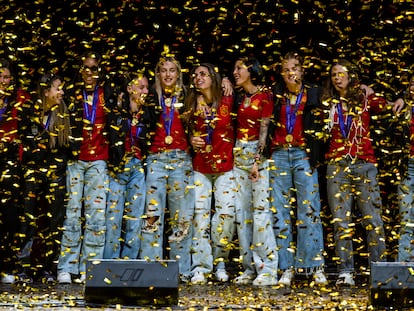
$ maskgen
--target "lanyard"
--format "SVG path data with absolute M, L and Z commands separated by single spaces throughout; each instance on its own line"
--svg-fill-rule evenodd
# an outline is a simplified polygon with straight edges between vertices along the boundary
M 174 116 L 174 104 L 176 100 L 176 96 L 173 96 L 172 99 L 171 103 L 170 110 L 171 111 L 167 112 L 167 108 L 165 103 L 165 99 L 166 98 L 162 97 L 161 102 L 162 110 L 163 108 L 162 116 L 164 120 L 164 125 L 167 137 L 168 136 L 170 136 L 172 123 Z
M 92 109 L 91 108 L 92 111 L 90 113 L 89 105 L 87 101 L 87 94 L 85 90 L 83 91 L 84 103 L 84 111 L 85 117 L 93 126 L 94 124 L 96 119 L 96 115 L 98 98 L 98 85 L 96 85 L 93 96 Z
M 4 115 L 7 109 L 8 103 L 8 98 L 5 98 L 4 101 L 4 107 L 0 109 L 0 122 L 2 122 Z
M 342 134 L 344 138 L 347 138 L 348 136 L 352 121 L 352 117 L 348 114 L 346 118 L 346 124 L 345 122 L 343 112 L 342 102 L 340 102 L 337 106 L 339 123 L 340 129 Z
M 139 122 L 137 125 L 132 125 L 131 119 L 128 119 L 128 126 L 130 134 L 131 144 L 131 146 L 135 146 L 136 142 L 137 142 L 140 135 L 142 131 L 142 126 Z M 133 135 L 133 130 L 135 127 L 135 135 Z
M 48 116 L 46 122 L 44 125 L 44 129 L 47 130 L 48 130 L 50 124 L 51 118 L 51 114 L 49 111 Z
M 210 112 L 212 113 L 206 116 L 207 130 L 206 144 L 209 145 L 213 144 L 212 143 L 212 138 L 214 129 L 213 122 L 214 116 L 214 112 Z
M 290 104 L 290 100 L 287 96 L 286 101 L 286 129 L 288 134 L 292 134 L 295 123 L 296 122 L 297 112 L 303 96 L 304 91 L 302 86 L 302 88 L 296 99 L 294 110 L 293 112 Z

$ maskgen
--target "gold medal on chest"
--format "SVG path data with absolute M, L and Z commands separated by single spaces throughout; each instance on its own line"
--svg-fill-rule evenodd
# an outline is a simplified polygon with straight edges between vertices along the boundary
M 287 134 L 285 138 L 285 140 L 287 143 L 291 143 L 293 140 L 293 135 L 291 134 Z
M 172 99 L 173 98 L 165 98 L 165 103 L 166 107 L 171 107 Z
M 209 144 L 205 146 L 207 147 L 205 148 L 206 152 L 210 153 L 213 149 L 213 146 Z
M 172 136 L 169 135 L 165 137 L 165 143 L 169 145 L 172 144 L 173 140 Z

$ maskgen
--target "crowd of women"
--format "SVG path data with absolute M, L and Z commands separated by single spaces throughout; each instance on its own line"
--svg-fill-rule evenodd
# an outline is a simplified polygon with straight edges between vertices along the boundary
M 326 285 L 324 228 L 321 219 L 321 187 L 327 187 L 327 198 L 332 217 L 338 275 L 336 285 L 355 285 L 353 239 L 355 232 L 354 217 L 357 210 L 362 219 L 370 261 L 386 261 L 386 246 L 377 165 L 370 130 L 371 117 L 388 109 L 405 121 L 408 152 L 407 175 L 399 187 L 400 215 L 399 261 L 414 261 L 413 202 L 414 146 L 409 140 L 414 129 L 411 106 L 414 96 L 414 78 L 411 78 L 406 94 L 395 102 L 390 102 L 359 81 L 357 66 L 344 59 L 334 60 L 330 66 L 326 84 L 322 87 L 305 82 L 303 58 L 293 51 L 285 55 L 280 62 L 280 83 L 267 85 L 261 65 L 255 57 L 240 57 L 234 64 L 233 77 L 222 79 L 216 67 L 209 63 L 197 64 L 190 72 L 189 85 L 184 85 L 181 65 L 173 56 L 162 56 L 156 65 L 153 88 L 144 72 L 126 72 L 121 86 L 102 79 L 101 56 L 91 50 L 82 56 L 78 80 L 66 87 L 62 77 L 48 72 L 41 76 L 37 92 L 29 93 L 17 88 L 18 79 L 10 60 L 0 60 L 0 192 L 0 254 L 2 283 L 31 282 L 35 279 L 58 283 L 84 282 L 86 278 L 86 261 L 93 259 L 111 259 L 178 260 L 181 281 L 204 285 L 210 278 L 220 282 L 228 282 L 231 275 L 227 270 L 231 252 L 237 246 L 241 270 L 232 281 L 241 284 L 290 286 L 296 273 L 306 273 L 316 285 Z M 318 176 L 321 167 L 326 167 L 326 176 Z

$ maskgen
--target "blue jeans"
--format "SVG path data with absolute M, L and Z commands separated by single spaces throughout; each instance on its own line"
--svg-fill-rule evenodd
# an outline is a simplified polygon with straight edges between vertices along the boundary
M 399 204 L 400 222 L 401 226 L 399 240 L 398 261 L 414 261 L 414 192 L 414 158 L 409 158 L 408 169 L 407 175 L 403 182 L 399 186 L 398 190 L 399 200 Z
M 362 222 L 367 234 L 367 242 L 370 261 L 380 261 L 384 260 L 385 252 L 385 237 L 381 212 L 382 205 L 379 186 L 377 180 L 377 169 L 375 165 L 361 160 L 353 161 L 346 159 L 334 162 L 332 160 L 327 167 L 327 192 L 329 205 L 334 221 L 334 233 L 336 253 L 340 260 L 339 267 L 339 273 L 348 272 L 354 272 L 353 244 L 353 237 L 355 229 L 353 218 L 353 207 L 355 203 L 361 214 Z
M 192 246 L 193 250 L 192 261 L 192 272 L 212 273 L 214 264 L 219 268 L 224 268 L 223 262 L 228 260 L 230 250 L 228 246 L 232 243 L 232 239 L 228 237 L 233 237 L 235 230 L 235 187 L 233 171 L 229 171 L 221 174 L 210 174 L 206 175 L 198 172 L 194 172 L 195 190 L 195 207 L 193 231 L 193 239 Z M 213 192 L 215 201 L 213 217 L 211 217 L 212 211 L 212 202 Z
M 67 167 L 67 188 L 69 193 L 69 197 L 67 206 L 61 245 L 61 253 L 59 258 L 58 267 L 58 272 L 68 272 L 73 274 L 86 273 L 86 261 L 89 259 L 99 259 L 103 258 L 106 226 L 105 220 L 106 198 L 106 188 L 108 184 L 107 169 L 106 162 L 101 160 L 87 162 L 83 161 L 69 161 Z
M 235 160 L 234 175 L 236 183 L 236 222 L 243 268 L 245 272 L 258 274 L 267 273 L 273 275 L 277 275 L 278 255 L 275 237 L 273 232 L 272 223 L 272 215 L 269 205 L 269 162 L 265 159 L 261 159 L 259 166 L 260 177 L 258 181 L 253 182 L 249 177 L 257 153 L 258 141 L 254 141 L 244 142 L 237 140 L 234 150 Z
M 104 258 L 111 259 L 120 258 L 137 259 L 138 257 L 141 244 L 141 237 L 142 217 L 144 213 L 146 192 L 145 177 L 142 161 L 134 157 L 126 160 L 124 171 L 115 177 L 110 176 L 109 189 L 107 201 L 106 220 L 106 233 L 104 254 Z
M 155 230 L 146 230 L 143 227 L 142 234 L 141 253 L 140 258 L 148 258 L 152 260 L 163 259 L 163 243 L 165 210 L 168 208 L 170 216 L 168 220 L 172 233 L 169 237 L 170 259 L 178 259 L 180 274 L 185 277 L 190 276 L 191 272 L 192 221 L 193 221 L 195 199 L 194 192 L 194 178 L 191 157 L 187 152 L 179 150 L 172 150 L 160 153 L 150 154 L 147 158 L 147 171 L 146 182 L 147 194 L 146 203 L 146 216 L 150 217 L 155 216 L 159 219 Z
M 323 229 L 320 217 L 320 208 L 321 210 L 317 170 L 311 168 L 306 151 L 300 148 L 292 147 L 294 148 L 282 148 L 275 151 L 272 154 L 273 165 L 270 171 L 270 175 L 274 212 L 274 231 L 279 251 L 279 267 L 282 271 L 293 267 L 297 268 L 312 269 L 317 267 L 321 267 L 324 263 L 323 252 L 324 248 L 323 243 Z M 297 238 L 296 244 L 293 240 L 293 226 L 296 226 Z M 292 224 L 291 212 L 296 214 L 296 222 Z M 296 198 L 296 206 L 291 206 Z

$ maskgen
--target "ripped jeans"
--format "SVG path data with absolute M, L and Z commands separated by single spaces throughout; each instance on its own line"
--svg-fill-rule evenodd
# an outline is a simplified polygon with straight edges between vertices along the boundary
M 198 172 L 194 172 L 196 202 L 195 207 L 193 235 L 193 240 L 192 244 L 193 250 L 192 260 L 193 258 L 192 269 L 193 273 L 197 272 L 208 273 L 213 272 L 213 266 L 216 265 L 218 269 L 225 269 L 224 262 L 228 260 L 230 249 L 227 245 L 231 245 L 233 236 L 235 231 L 235 188 L 233 170 L 218 174 L 205 174 Z M 212 206 L 213 196 L 214 194 L 214 206 Z
M 163 239 L 164 235 L 165 221 L 167 221 L 172 232 L 169 232 L 169 255 L 169 259 L 178 260 L 180 274 L 184 277 L 190 276 L 191 272 L 191 260 L 192 226 L 195 199 L 194 192 L 194 178 L 191 157 L 187 152 L 176 149 L 159 153 L 150 154 L 147 158 L 147 167 L 146 186 L 147 190 L 146 205 L 146 216 L 151 217 L 157 217 L 156 225 L 149 229 L 145 220 L 142 229 L 142 237 L 140 258 L 144 258 L 154 260 L 164 259 Z M 165 218 L 165 213 L 168 207 L 169 217 Z
M 282 148 L 277 150 L 272 153 L 273 164 L 270 173 L 274 213 L 274 230 L 279 251 L 279 269 L 284 270 L 291 268 L 302 268 L 311 271 L 324 265 L 324 260 L 323 253 L 324 249 L 323 238 L 323 229 L 320 214 L 321 207 L 320 200 L 318 178 L 316 169 L 312 170 L 305 150 L 295 147 L 290 148 Z M 297 234 L 297 241 L 293 241 L 293 236 L 294 228 L 296 228 Z M 295 217 L 292 217 L 291 213 L 295 213 Z M 291 204 L 296 200 L 296 204 Z
M 122 258 L 137 259 L 141 245 L 141 233 L 142 217 L 144 212 L 146 191 L 145 190 L 145 175 L 142 161 L 137 158 L 133 157 L 127 159 L 123 172 L 118 173 L 116 177 L 110 176 L 106 215 L 106 225 L 107 229 L 105 243 L 104 258 L 111 259 Z
M 237 140 L 234 150 L 235 161 L 234 174 L 236 185 L 236 224 L 240 247 L 240 254 L 244 272 L 251 274 L 266 274 L 277 276 L 278 259 L 278 255 L 275 238 L 272 225 L 273 218 L 269 203 L 269 160 L 262 158 L 258 167 L 260 176 L 257 181 L 252 181 L 249 176 L 255 160 L 255 156 L 257 153 L 258 141 L 243 141 Z
M 408 165 L 408 173 L 406 177 L 403 182 L 399 186 L 398 190 L 399 200 L 399 205 L 400 221 L 401 225 L 399 241 L 398 260 L 399 261 L 411 262 L 414 261 L 414 158 L 410 158 Z
M 69 161 L 67 167 L 67 187 L 69 194 L 69 198 L 66 210 L 66 217 L 64 221 L 64 226 L 61 244 L 61 252 L 58 264 L 58 272 L 68 272 L 72 274 L 86 273 L 86 263 L 88 259 L 99 259 L 103 258 L 106 226 L 105 220 L 106 198 L 106 188 L 108 183 L 107 170 L 107 165 L 105 161 L 101 160 L 87 162 L 78 160 L 79 161 Z

